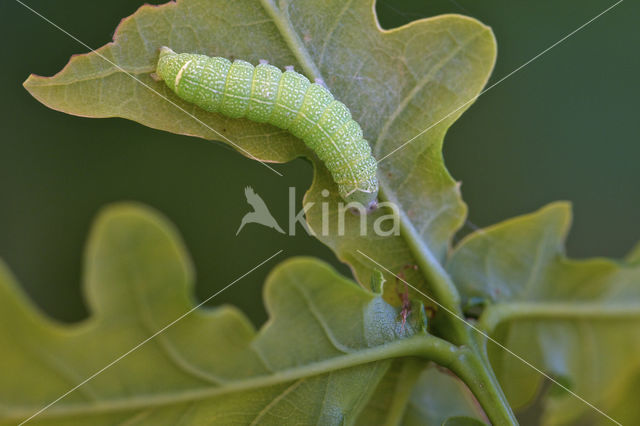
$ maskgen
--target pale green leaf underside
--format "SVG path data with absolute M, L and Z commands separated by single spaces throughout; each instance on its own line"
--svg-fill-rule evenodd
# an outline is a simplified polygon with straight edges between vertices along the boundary
M 403 329 L 397 311 L 376 295 L 341 277 L 322 262 L 301 258 L 284 262 L 272 272 L 265 286 L 265 303 L 271 319 L 257 334 L 243 314 L 231 307 L 197 309 L 32 420 L 33 424 L 226 424 L 352 424 L 389 368 L 391 358 L 417 354 L 412 348 L 438 346 L 453 354 L 445 342 L 417 331 L 410 321 Z M 84 292 L 91 314 L 88 320 L 76 325 L 57 324 L 41 315 L 25 298 L 4 266 L 0 273 L 0 424 L 16 424 L 193 308 L 193 276 L 189 259 L 175 230 L 155 212 L 137 205 L 123 204 L 105 209 L 93 228 L 86 255 Z
M 283 131 L 271 126 L 205 112 L 180 100 L 161 83 L 151 80 L 160 46 L 167 45 L 179 52 L 189 52 L 244 59 L 255 63 L 262 58 L 278 66 L 292 65 L 312 79 L 321 77 L 336 97 L 349 107 L 379 159 L 474 98 L 485 84 L 495 61 L 496 49 L 492 31 L 477 21 L 463 16 L 447 15 L 421 20 L 391 31 L 382 31 L 378 25 L 372 0 L 272 2 L 268 0 L 182 0 L 158 7 L 145 6 L 123 21 L 115 33 L 114 41 L 97 50 L 126 71 L 185 109 L 240 146 L 242 152 L 266 161 L 287 161 L 300 155 L 311 156 L 316 166 L 315 182 L 305 198 L 318 203 L 306 215 L 313 229 L 321 230 L 320 202 L 328 200 L 320 196 L 322 188 L 330 188 L 332 209 L 340 199 L 328 172 L 300 142 Z M 216 140 L 221 138 L 95 54 L 75 56 L 60 73 L 50 78 L 31 76 L 24 84 L 31 94 L 49 107 L 73 114 L 92 117 L 124 117 L 154 128 Z M 440 259 L 444 258 L 451 238 L 463 221 L 466 209 L 460 197 L 458 186 L 445 169 L 441 153 L 442 139 L 447 128 L 465 110 L 467 105 L 379 164 L 379 177 L 385 197 L 400 205 L 403 218 L 409 229 Z M 339 257 L 351 265 L 361 283 L 368 284 L 373 266 L 355 251 L 360 249 L 395 271 L 412 262 L 413 256 L 402 237 L 375 237 L 371 227 L 376 216 L 389 212 L 382 209 L 369 219 L 369 237 L 358 237 L 358 218 L 347 215 L 346 236 L 337 237 L 337 217 L 332 215 L 331 233 L 319 239 L 334 249 Z M 408 273 L 412 284 L 424 288 L 426 284 L 421 274 Z
M 453 254 L 448 269 L 462 292 L 469 297 L 482 297 L 490 302 L 479 323 L 509 348 L 563 383 L 569 384 L 572 390 L 624 424 L 634 424 L 640 416 L 637 400 L 640 381 L 640 265 L 598 258 L 587 260 L 569 260 L 564 255 L 564 241 L 571 219 L 569 205 L 556 202 L 535 213 L 510 220 L 474 234 L 462 242 Z M 542 376 L 506 352 L 488 343 L 493 365 L 507 395 L 515 407 L 522 407 L 535 397 L 543 380 Z M 608 424 L 608 420 L 568 393 L 554 388 L 546 404 L 544 421 L 549 424 L 563 424 L 568 422 Z
M 403 426 L 439 426 L 445 424 L 449 426 L 460 425 L 468 425 L 475 426 L 484 424 L 481 419 L 485 419 L 484 415 L 468 388 L 459 379 L 432 366 L 424 370 L 417 378 L 417 382 L 410 399 L 404 417 Z

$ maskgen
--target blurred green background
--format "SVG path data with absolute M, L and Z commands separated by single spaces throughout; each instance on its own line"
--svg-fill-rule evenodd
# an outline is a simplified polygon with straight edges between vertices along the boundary
M 249 210 L 242 189 L 249 184 L 263 197 L 281 224 L 286 224 L 288 187 L 297 186 L 298 204 L 311 181 L 311 166 L 302 160 L 275 167 L 284 174 L 283 178 L 220 144 L 156 131 L 122 119 L 84 119 L 49 110 L 32 98 L 21 85 L 30 72 L 50 76 L 61 69 L 73 53 L 86 53 L 86 49 L 14 1 L 0 2 L 2 40 L 0 176 L 0 253 L 28 293 L 42 309 L 60 320 L 75 321 L 87 315 L 80 288 L 82 276 L 82 252 L 90 225 L 100 207 L 115 201 L 134 200 L 156 207 L 178 227 L 193 257 L 198 278 L 197 298 L 204 299 L 280 249 L 286 250 L 277 261 L 289 256 L 310 255 L 326 259 L 346 274 L 350 273 L 321 242 L 302 234 L 290 238 L 258 225 L 250 225 L 235 237 L 240 218 Z M 445 160 L 453 175 L 463 182 L 463 194 L 470 207 L 470 227 L 487 225 L 532 210 L 559 198 L 573 201 L 576 215 L 567 252 L 576 257 L 600 255 L 622 257 L 640 237 L 639 109 L 640 85 L 639 29 L 640 3 L 628 0 L 481 97 L 450 130 L 446 138 Z M 498 41 L 498 61 L 490 85 L 614 3 L 600 0 L 536 1 L 495 0 L 480 2 L 466 0 L 432 1 L 398 0 L 377 2 L 377 10 L 382 26 L 388 29 L 416 19 L 442 13 L 462 13 L 476 18 L 493 27 Z M 27 4 L 94 48 L 109 42 L 120 19 L 134 12 L 143 2 L 130 0 L 112 0 L 108 2 L 24 0 Z M 260 297 L 262 282 L 275 261 L 248 276 L 214 300 L 212 304 L 233 303 L 247 312 L 256 324 L 265 319 Z

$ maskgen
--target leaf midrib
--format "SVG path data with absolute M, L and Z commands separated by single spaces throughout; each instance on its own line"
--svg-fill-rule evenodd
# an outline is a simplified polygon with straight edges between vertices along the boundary
M 270 16 L 283 38 L 285 43 L 290 49 L 309 77 L 316 79 L 320 79 L 324 80 L 320 71 L 308 52 L 304 47 L 296 32 L 291 28 L 290 21 L 284 18 L 285 10 L 279 9 L 272 0 L 259 0 L 268 15 Z
M 537 302 L 509 302 L 492 305 L 485 310 L 480 320 L 481 327 L 488 332 L 493 332 L 500 323 L 528 320 L 560 321 L 581 320 L 594 320 L 603 321 L 627 319 L 640 319 L 640 304 L 621 303 L 575 302 L 562 302 L 541 301 Z
M 75 84 L 90 81 L 103 79 L 112 75 L 121 74 L 132 76 L 140 76 L 148 74 L 155 71 L 155 68 L 146 66 L 145 67 L 128 69 L 124 68 L 117 68 L 112 66 L 112 67 L 96 74 L 93 74 L 89 77 L 75 79 L 72 81 L 68 81 L 52 82 L 52 77 L 43 77 L 35 74 L 31 74 L 24 83 L 24 86 L 28 88 L 29 86 L 48 87 L 68 86 L 71 84 Z
M 405 339 L 391 342 L 387 344 L 332 358 L 303 366 L 279 371 L 274 374 L 258 376 L 229 383 L 219 387 L 210 387 L 162 394 L 127 396 L 128 398 L 69 404 L 60 408 L 54 406 L 39 414 L 38 418 L 56 418 L 89 414 L 150 408 L 202 400 L 225 394 L 272 386 L 334 371 L 388 359 L 412 356 L 423 357 L 446 367 L 457 358 L 460 349 L 446 341 L 431 335 L 416 335 Z M 36 407 L 6 410 L 0 414 L 0 421 L 21 421 L 30 416 L 41 407 Z

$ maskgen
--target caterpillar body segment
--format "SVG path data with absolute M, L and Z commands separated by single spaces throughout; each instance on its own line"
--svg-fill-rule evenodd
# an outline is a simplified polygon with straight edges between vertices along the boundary
M 289 131 L 311 148 L 326 165 L 338 187 L 340 194 L 346 202 L 357 202 L 369 207 L 375 206 L 378 190 L 378 183 L 376 175 L 377 165 L 367 141 L 363 138 L 362 129 L 352 118 L 348 108 L 333 97 L 323 84 L 312 83 L 304 76 L 290 69 L 284 71 L 263 61 L 256 66 L 241 60 L 230 61 L 226 58 L 184 53 L 177 54 L 167 47 L 162 47 L 155 75 L 182 99 L 210 112 L 216 112 L 232 118 L 245 117 L 253 121 L 270 124 Z

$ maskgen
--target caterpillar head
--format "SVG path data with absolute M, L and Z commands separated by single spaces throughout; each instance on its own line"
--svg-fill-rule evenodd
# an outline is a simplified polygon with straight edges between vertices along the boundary
M 155 75 L 155 78 L 159 80 L 164 80 L 170 89 L 175 90 L 175 84 L 176 78 L 185 64 L 194 57 L 193 55 L 187 54 L 178 54 L 168 47 L 164 46 L 160 48 L 160 53 Z

